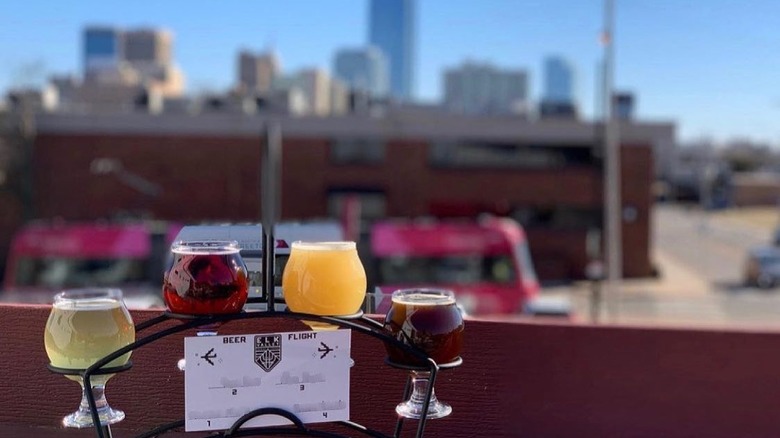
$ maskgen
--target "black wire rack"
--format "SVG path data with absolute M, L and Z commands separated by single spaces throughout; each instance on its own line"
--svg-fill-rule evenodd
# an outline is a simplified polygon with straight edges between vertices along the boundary
M 50 371 L 60 374 L 82 376 L 97 438 L 112 438 L 110 426 L 101 425 L 94 395 L 90 389 L 92 376 L 128 371 L 132 366 L 132 361 L 117 367 L 103 367 L 120 356 L 171 335 L 210 324 L 247 319 L 280 318 L 323 322 L 352 330 L 398 348 L 417 359 L 422 365 L 418 367 L 394 363 L 388 359 L 385 363 L 393 367 L 406 370 L 428 371 L 430 375 L 422 410 L 423 414 L 418 421 L 415 437 L 422 438 L 426 427 L 428 409 L 433 394 L 436 377 L 440 370 L 457 367 L 463 362 L 461 358 L 445 364 L 439 364 L 422 351 L 393 337 L 383 324 L 365 316 L 362 311 L 352 315 L 335 317 L 276 310 L 276 303 L 283 303 L 283 298 L 274 296 L 274 227 L 279 218 L 280 205 L 281 133 L 278 123 L 268 122 L 265 130 L 261 178 L 262 204 L 262 273 L 261 296 L 249 298 L 246 302 L 266 304 L 266 310 L 255 310 L 232 314 L 198 316 L 188 315 L 179 315 L 167 312 L 135 325 L 136 333 L 148 330 L 166 321 L 177 320 L 180 324 L 154 331 L 100 359 L 87 369 L 70 369 L 48 366 Z M 268 407 L 259 407 L 239 418 L 228 430 L 209 433 L 205 438 L 224 438 L 254 436 L 289 436 L 344 437 L 348 436 L 311 428 L 305 424 L 294 414 L 284 409 Z M 405 418 L 398 416 L 393 435 L 385 434 L 351 421 L 339 421 L 328 424 L 339 424 L 349 431 L 376 438 L 400 438 Z M 264 415 L 280 416 L 290 421 L 292 425 L 268 427 L 241 427 L 249 421 Z M 156 427 L 135 438 L 153 438 L 184 427 L 185 420 L 179 420 Z M 403 398 L 407 399 L 412 391 L 411 377 L 407 377 Z
M 426 371 L 431 373 L 422 412 L 427 412 L 433 391 L 437 374 L 440 370 L 459 366 L 462 362 L 461 358 L 446 364 L 438 364 L 419 349 L 410 346 L 392 337 L 382 324 L 361 314 L 357 314 L 353 319 L 348 319 L 291 312 L 283 312 L 267 310 L 226 315 L 214 315 L 182 319 L 176 315 L 167 312 L 136 325 L 136 332 L 142 332 L 167 321 L 178 320 L 180 324 L 152 332 L 98 360 L 90 367 L 84 370 L 65 369 L 49 366 L 50 370 L 55 373 L 82 376 L 85 388 L 91 388 L 91 380 L 95 375 L 110 374 L 127 371 L 133 366 L 131 362 L 121 366 L 103 368 L 106 364 L 127 353 L 166 337 L 205 325 L 216 323 L 247 319 L 276 318 L 287 318 L 299 320 L 314 320 L 339 326 L 377 339 L 383 343 L 390 344 L 413 356 L 426 365 L 418 367 L 396 364 L 386 359 L 386 364 L 400 369 Z M 206 438 L 281 435 L 334 437 L 345 436 L 309 428 L 292 413 L 282 409 L 261 407 L 239 418 L 228 430 L 209 434 Z M 385 434 L 351 421 L 340 421 L 335 423 L 367 436 L 387 438 L 392 437 L 400 437 L 404 419 L 399 417 L 392 435 Z M 293 426 L 275 427 L 238 428 L 248 421 L 263 415 L 277 415 L 289 420 Z M 95 398 L 91 391 L 85 391 L 86 397 L 91 411 L 98 438 L 111 438 L 110 427 L 100 425 Z M 162 425 L 136 437 L 138 438 L 152 438 L 183 427 L 184 419 Z M 427 419 L 425 414 L 418 421 L 416 437 L 423 437 Z M 411 391 L 411 381 L 408 377 L 403 398 L 408 398 Z

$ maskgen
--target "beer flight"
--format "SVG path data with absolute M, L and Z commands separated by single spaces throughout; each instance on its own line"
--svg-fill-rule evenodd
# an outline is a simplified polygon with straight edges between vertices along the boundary
M 84 370 L 105 356 L 135 341 L 134 326 L 119 289 L 93 288 L 66 290 L 56 295 L 45 329 L 44 342 L 51 365 L 58 368 Z M 236 241 L 179 241 L 172 244 L 170 262 L 164 274 L 162 290 L 167 310 L 176 317 L 233 314 L 241 312 L 247 300 L 249 288 L 248 272 Z M 366 292 L 366 275 L 353 242 L 299 242 L 292 243 L 290 257 L 282 275 L 282 292 L 289 310 L 297 313 L 321 316 L 344 317 L 359 314 Z M 403 289 L 393 292 L 391 309 L 386 314 L 384 325 L 385 334 L 405 345 L 417 348 L 440 365 L 458 361 L 463 347 L 464 322 L 451 291 L 436 289 Z M 413 390 L 410 398 L 396 406 L 398 416 L 421 419 L 430 377 L 424 361 L 386 341 L 385 346 L 389 363 L 410 369 Z M 62 419 L 63 425 L 69 427 L 94 427 L 85 391 L 92 390 L 101 424 L 108 425 L 123 420 L 124 413 L 109 406 L 104 391 L 111 374 L 97 374 L 90 379 L 91 388 L 84 388 L 83 378 L 77 374 L 66 377 L 81 384 L 83 397 L 78 410 Z M 452 408 L 432 395 L 425 418 L 438 418 L 451 414 Z M 115 367 L 127 363 L 131 355 L 127 353 L 110 362 L 106 367 Z M 215 334 L 216 325 L 198 328 Z M 309 323 L 315 330 L 324 326 Z

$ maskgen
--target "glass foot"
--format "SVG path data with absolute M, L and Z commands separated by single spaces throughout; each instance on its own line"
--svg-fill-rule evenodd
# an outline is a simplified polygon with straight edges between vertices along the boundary
M 396 408 L 397 414 L 403 417 L 413 419 L 418 419 L 422 417 L 423 409 L 423 405 L 409 401 L 409 402 L 400 403 Z M 446 403 L 440 402 L 437 399 L 433 398 L 430 403 L 426 419 L 435 419 L 444 417 L 452 413 L 452 407 Z
M 426 371 L 412 371 L 410 374 L 413 391 L 410 397 L 406 402 L 399 403 L 396 408 L 397 414 L 405 418 L 416 419 L 421 418 L 424 412 L 423 407 L 430 382 L 430 373 Z M 432 419 L 441 418 L 448 415 L 453 411 L 451 406 L 438 400 L 432 387 L 431 394 L 426 419 Z
M 64 427 L 83 428 L 93 427 L 94 425 L 90 410 L 80 408 L 79 410 L 63 418 L 62 423 Z M 106 408 L 98 410 L 101 425 L 107 425 L 114 424 L 121 421 L 125 418 L 125 412 L 107 407 Z

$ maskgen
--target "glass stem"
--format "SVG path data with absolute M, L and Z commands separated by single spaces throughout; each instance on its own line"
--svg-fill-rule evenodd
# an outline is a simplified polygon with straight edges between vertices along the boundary
M 422 406 L 425 401 L 430 380 L 430 372 L 426 371 L 411 371 L 413 390 L 410 398 L 410 402 Z M 432 388 L 431 395 L 430 406 L 432 406 L 438 401 Z
M 95 402 L 97 411 L 100 412 L 108 408 L 108 403 L 105 396 L 105 384 L 93 384 L 91 389 Z M 82 398 L 79 410 L 89 415 L 90 409 L 87 397 L 86 389 L 82 380 L 81 384 L 82 390 Z

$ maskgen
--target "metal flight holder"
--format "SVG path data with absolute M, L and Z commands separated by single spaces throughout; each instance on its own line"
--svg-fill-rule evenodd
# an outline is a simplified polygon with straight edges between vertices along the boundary
M 420 350 L 404 343 L 389 335 L 382 324 L 359 313 L 354 319 L 348 319 L 291 312 L 279 312 L 261 311 L 197 317 L 177 315 L 168 312 L 136 325 L 137 333 L 169 320 L 179 320 L 181 324 L 158 331 L 138 339 L 97 361 L 90 367 L 85 370 L 67 370 L 69 374 L 83 374 L 85 387 L 89 387 L 93 375 L 125 371 L 131 367 L 130 363 L 120 367 L 101 369 L 104 365 L 125 354 L 167 336 L 213 323 L 247 319 L 280 318 L 315 320 L 340 326 L 375 338 L 386 344 L 391 344 L 428 365 L 420 367 L 413 367 L 386 362 L 393 367 L 408 370 L 424 370 L 430 372 L 430 378 L 423 409 L 427 413 L 438 370 L 459 366 L 462 362 L 460 358 L 450 363 L 440 365 Z M 271 435 L 280 433 L 307 436 L 341 436 L 298 426 L 303 424 L 294 414 L 280 409 L 270 410 L 266 408 L 260 408 L 237 420 L 233 427 L 223 432 L 213 433 L 207 437 L 227 437 Z M 254 417 L 264 415 L 279 415 L 284 412 L 284 417 L 291 420 L 297 428 L 293 430 L 288 427 L 264 427 L 244 429 L 237 429 L 244 423 Z M 387 435 L 350 421 L 340 421 L 336 423 L 368 436 L 383 438 L 399 438 L 404 419 L 399 416 L 394 434 Z M 94 396 L 89 390 L 86 395 L 92 414 L 98 438 L 111 438 L 110 431 L 100 425 Z M 184 426 L 183 419 L 158 427 L 136 438 L 151 438 Z M 427 418 L 425 414 L 418 422 L 416 437 L 422 438 Z M 411 389 L 408 377 L 403 399 L 408 398 Z
M 425 353 L 417 348 L 406 344 L 396 339 L 385 329 L 383 324 L 364 316 L 362 311 L 350 316 L 334 317 L 291 312 L 278 312 L 275 308 L 274 279 L 274 225 L 279 219 L 280 202 L 281 132 L 278 123 L 271 122 L 266 126 L 261 180 L 263 235 L 263 250 L 262 295 L 250 302 L 268 303 L 265 311 L 242 312 L 234 314 L 197 316 L 189 315 L 179 315 L 167 312 L 135 325 L 136 332 L 142 332 L 170 319 L 180 320 L 181 324 L 154 332 L 104 357 L 85 370 L 64 370 L 68 374 L 81 374 L 86 388 L 91 387 L 90 380 L 93 375 L 125 371 L 132 366 L 132 362 L 120 367 L 100 369 L 105 365 L 124 354 L 168 336 L 205 325 L 236 320 L 268 318 L 285 318 L 320 321 L 351 329 L 397 347 L 427 365 L 419 367 L 411 367 L 386 361 L 387 365 L 406 370 L 419 370 L 431 372 L 423 409 L 424 414 L 418 421 L 416 437 L 422 438 L 427 420 L 427 414 L 438 370 L 459 366 L 463 361 L 459 358 L 447 364 L 438 364 Z M 259 408 L 238 419 L 229 430 L 210 434 L 206 438 L 256 436 L 279 434 L 306 436 L 335 437 L 345 436 L 308 428 L 298 417 L 288 411 L 276 408 Z M 294 426 L 244 428 L 239 428 L 250 419 L 263 415 L 278 415 L 290 420 Z M 399 438 L 405 418 L 398 417 L 394 435 L 386 435 L 351 421 L 340 421 L 335 423 L 368 436 L 379 438 Z M 98 438 L 112 438 L 109 426 L 101 426 L 94 397 L 90 390 L 86 394 Z M 185 420 L 180 420 L 157 427 L 136 438 L 152 438 L 183 426 Z M 411 378 L 407 377 L 403 398 L 408 398 L 411 392 Z M 52 371 L 59 372 L 63 370 L 50 367 Z
M 267 298 L 267 310 L 275 313 L 274 257 L 275 247 L 275 225 L 280 219 L 281 204 L 280 206 L 282 143 L 280 126 L 275 122 L 270 122 L 266 125 L 265 138 L 265 147 L 262 155 L 261 190 L 261 214 L 263 239 L 262 270 L 262 294 Z

